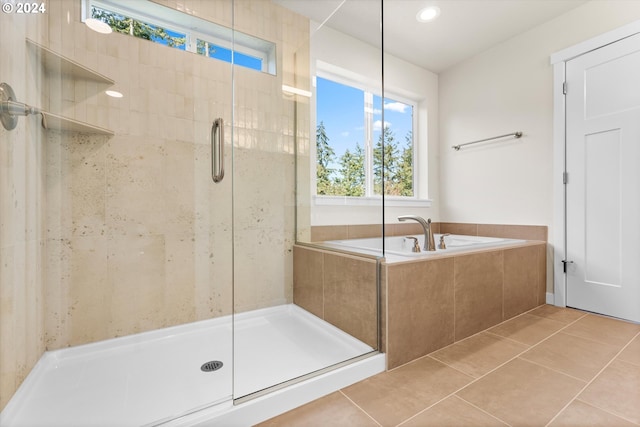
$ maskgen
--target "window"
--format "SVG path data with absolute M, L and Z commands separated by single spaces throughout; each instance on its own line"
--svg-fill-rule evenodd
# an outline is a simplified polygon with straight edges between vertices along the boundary
M 371 197 L 381 195 L 383 184 L 385 196 L 414 197 L 415 193 L 414 172 L 414 112 L 415 104 L 409 101 L 385 97 L 384 102 L 382 98 L 369 91 L 323 77 L 316 77 L 316 108 L 316 195 L 323 196 Z M 384 109 L 384 124 L 382 118 Z
M 91 6 L 91 17 L 107 23 L 111 27 L 114 32 L 133 35 L 133 36 L 183 50 L 185 50 L 186 42 L 186 35 L 183 33 L 172 31 L 165 28 L 123 15 L 97 7 Z
M 199 39 L 197 39 L 197 49 L 196 53 L 227 62 L 232 62 L 238 65 L 257 70 L 259 71 L 263 69 L 263 64 L 264 58 L 258 56 L 254 56 L 229 49 L 211 42 Z
M 231 29 L 173 9 L 165 7 L 151 1 L 114 0 L 83 0 L 83 18 L 96 18 L 108 24 L 114 32 L 124 33 L 165 45 L 238 65 L 244 67 L 276 75 L 275 58 L 275 44 L 240 32 L 233 32 Z

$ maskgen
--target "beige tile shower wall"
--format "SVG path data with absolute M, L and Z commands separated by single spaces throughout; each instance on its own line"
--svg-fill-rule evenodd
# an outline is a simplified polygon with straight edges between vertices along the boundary
M 383 333 L 389 370 L 488 328 L 537 306 L 545 303 L 546 244 L 542 242 L 528 242 L 516 247 L 500 250 L 490 250 L 423 261 L 389 264 L 383 266 L 383 287 L 386 293 L 386 316 Z
M 232 249 L 235 253 L 236 310 L 257 308 L 292 301 L 292 253 L 294 222 L 293 102 L 283 96 L 280 88 L 294 48 L 308 39 L 308 21 L 261 0 L 237 2 L 236 19 L 240 30 L 277 43 L 278 76 L 236 69 L 236 126 L 232 129 L 232 84 L 229 64 L 120 34 L 98 35 L 79 22 L 79 1 L 52 2 L 50 48 L 117 81 L 114 88 L 126 94 L 122 99 L 107 98 L 99 84 L 50 75 L 50 109 L 115 131 L 115 137 L 50 132 L 47 159 L 47 220 L 48 236 L 46 346 L 53 349 L 229 314 L 232 310 Z M 219 184 L 212 184 L 209 133 L 213 118 L 225 118 L 226 148 L 226 179 Z M 221 1 L 157 2 L 228 26 L 232 10 Z M 231 142 L 234 146 L 236 169 L 231 169 Z M 236 220 L 235 247 L 232 226 L 232 205 Z M 231 193 L 231 178 L 236 180 L 235 198 Z
M 19 117 L 17 127 L 9 131 L 0 125 L 0 411 L 4 408 L 26 376 L 44 352 L 44 285 L 43 270 L 45 243 L 42 214 L 44 185 L 44 133 L 40 126 L 38 117 Z M 40 70 L 35 61 L 35 57 L 27 48 L 25 36 L 38 41 L 46 32 L 46 16 L 0 13 L 0 71 L 1 81 L 10 85 L 15 92 L 17 100 L 38 107 L 42 105 Z

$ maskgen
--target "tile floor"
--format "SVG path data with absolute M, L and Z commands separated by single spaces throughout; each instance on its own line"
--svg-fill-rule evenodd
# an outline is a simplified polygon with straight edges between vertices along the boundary
M 272 426 L 461 426 L 577 426 L 640 426 L 640 325 L 633 324 L 575 310 L 545 305 L 395 369 L 377 375 L 260 424 L 261 427 Z

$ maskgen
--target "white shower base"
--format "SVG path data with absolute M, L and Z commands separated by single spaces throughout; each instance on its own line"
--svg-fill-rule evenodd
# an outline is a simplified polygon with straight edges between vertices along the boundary
M 264 413 L 262 418 L 277 414 L 277 405 L 266 403 L 272 394 L 275 399 L 287 394 L 286 388 L 233 407 L 232 400 L 373 351 L 370 347 L 295 305 L 291 304 L 235 315 L 235 368 L 232 359 L 232 320 L 230 316 L 45 353 L 0 416 L 0 424 L 14 427 L 59 426 L 134 426 L 157 425 L 165 422 L 169 425 L 217 425 L 216 420 L 224 421 L 224 425 L 244 425 L 260 421 L 257 412 Z M 371 362 L 355 362 L 352 376 L 347 372 L 349 365 L 318 378 L 322 384 L 318 390 L 302 391 L 301 387 L 319 380 L 312 379 L 290 386 L 299 401 L 301 396 L 308 395 L 310 400 L 331 390 L 325 378 L 335 376 L 337 388 L 384 370 L 384 359 L 374 355 Z M 201 364 L 213 360 L 223 361 L 223 367 L 214 372 L 201 372 Z M 251 417 L 240 415 L 244 406 L 256 409 Z M 282 410 L 297 400 L 288 397 Z M 270 409 L 260 411 L 260 404 Z

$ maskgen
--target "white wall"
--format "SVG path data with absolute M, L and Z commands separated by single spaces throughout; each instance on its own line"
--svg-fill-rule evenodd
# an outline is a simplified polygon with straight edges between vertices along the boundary
M 555 19 L 511 39 L 440 74 L 440 185 L 441 199 L 440 213 L 443 220 L 457 222 L 549 225 L 549 235 L 553 236 L 553 198 L 552 192 L 553 128 L 552 68 L 548 57 L 555 52 L 640 18 L 640 1 L 619 1 L 591 1 Z M 457 152 L 450 147 L 456 144 L 516 131 L 524 131 L 524 138 L 464 148 Z
M 418 131 L 417 136 L 418 146 L 416 163 L 421 165 L 418 178 L 419 198 L 432 200 L 432 207 L 387 207 L 385 222 L 396 222 L 395 217 L 402 214 L 415 214 L 431 218 L 435 221 L 439 220 L 438 148 L 438 75 L 385 53 L 384 75 L 385 90 L 411 99 L 418 103 Z M 380 87 L 381 75 L 381 55 L 380 50 L 325 26 L 311 34 L 311 54 L 312 70 L 318 60 L 367 77 L 371 84 Z M 358 224 L 371 224 L 380 223 L 382 219 L 381 203 L 374 206 L 339 206 L 333 205 L 311 206 L 311 225 Z M 312 106 L 311 119 L 312 129 L 315 129 L 315 111 Z M 314 167 L 311 174 L 315 174 Z

